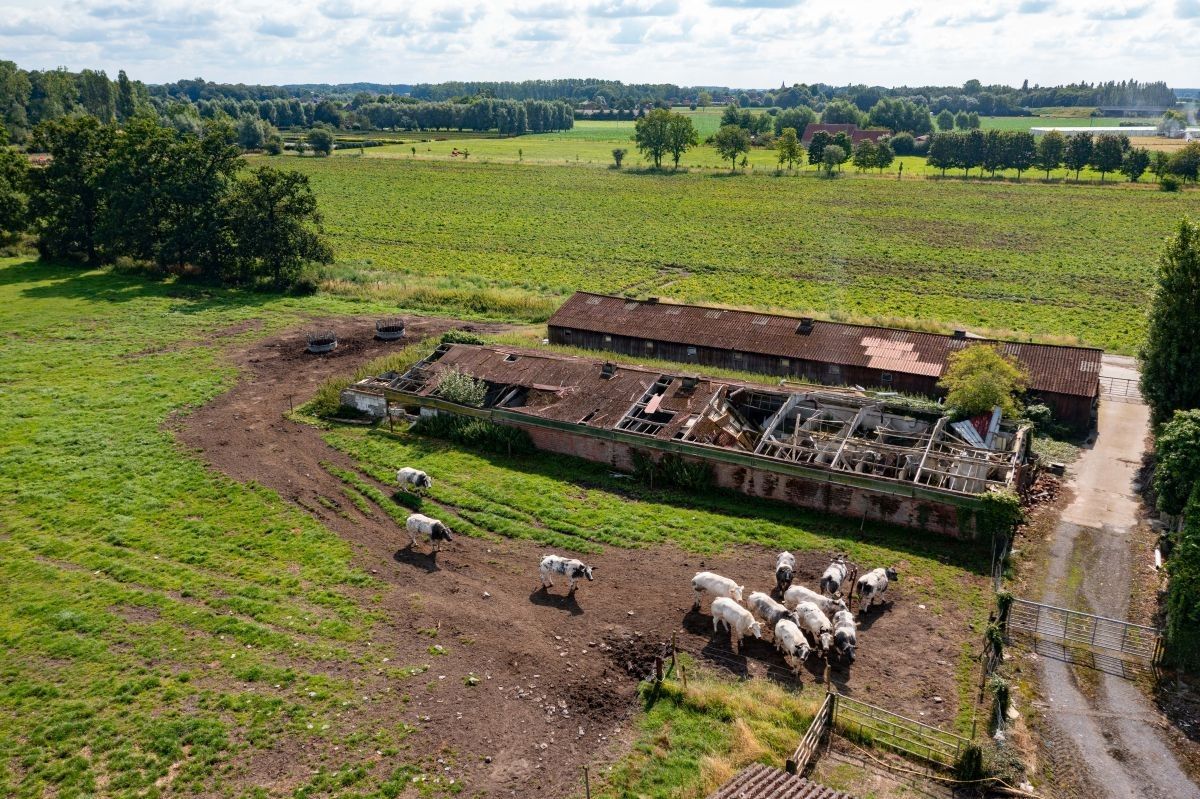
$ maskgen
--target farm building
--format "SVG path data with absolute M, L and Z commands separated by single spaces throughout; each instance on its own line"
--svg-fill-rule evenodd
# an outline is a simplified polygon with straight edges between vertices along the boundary
M 570 356 L 492 346 L 445 344 L 402 375 L 391 373 L 359 381 L 344 392 L 343 402 L 354 402 L 354 395 L 378 398 L 413 415 L 447 412 L 486 419 L 525 430 L 538 449 L 585 458 L 629 473 L 645 462 L 671 457 L 707 465 L 717 486 L 850 517 L 878 520 L 955 536 L 973 537 L 982 495 L 994 489 L 1020 489 L 1028 477 L 1029 429 L 1001 423 L 999 417 L 953 423 L 946 416 L 915 412 L 853 391 L 795 391 L 735 381 L 672 374 Z M 442 376 L 456 371 L 487 383 L 487 395 L 480 408 L 456 404 L 438 396 Z
M 567 300 L 548 321 L 549 339 L 553 343 L 774 375 L 830 385 L 858 385 L 932 396 L 944 394 L 937 385 L 952 354 L 976 342 L 994 343 L 1021 363 L 1029 375 L 1029 395 L 1047 403 L 1058 421 L 1083 431 L 1090 425 L 1099 395 L 1100 349 L 997 341 L 967 337 L 965 333 L 950 335 L 813 320 L 808 318 L 632 299 L 579 292 Z
M 883 138 L 890 136 L 890 131 L 883 129 L 862 130 L 852 123 L 811 123 L 805 127 L 801 141 L 805 147 L 810 146 L 813 136 L 820 131 L 827 132 L 831 137 L 843 132 L 848 135 L 852 143 L 856 144 L 866 138 L 876 142 Z

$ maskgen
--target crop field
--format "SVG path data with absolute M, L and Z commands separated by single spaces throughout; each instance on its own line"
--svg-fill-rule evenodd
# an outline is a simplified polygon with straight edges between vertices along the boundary
M 821 180 L 763 175 L 651 174 L 499 164 L 458 164 L 366 158 L 333 158 L 290 161 L 312 178 L 339 260 L 325 285 L 337 294 L 393 302 L 401 307 L 516 320 L 543 321 L 566 294 L 577 289 L 657 295 L 683 300 L 819 313 L 837 319 L 910 319 L 1092 344 L 1123 353 L 1134 352 L 1143 334 L 1143 318 L 1162 241 L 1182 216 L 1200 214 L 1200 193 L 1175 194 L 1088 186 L 1054 186 L 946 181 Z
M 910 577 L 878 624 L 918 634 L 944 650 L 942 666 L 930 667 L 926 651 L 915 647 L 911 681 L 884 678 L 864 650 L 853 679 L 888 692 L 909 709 L 937 691 L 955 699 L 929 708 L 945 726 L 962 728 L 973 677 L 971 651 L 988 606 L 981 553 L 947 542 L 914 543 L 911 536 L 733 498 L 653 491 L 613 477 L 602 467 L 561 458 L 494 458 L 415 436 L 339 426 L 322 431 L 282 420 L 289 396 L 310 383 L 288 383 L 281 374 L 318 376 L 359 365 L 349 346 L 339 361 L 288 361 L 279 332 L 318 315 L 346 330 L 346 313 L 384 313 L 385 306 L 329 297 L 277 298 L 8 259 L 0 262 L 1 411 L 0 455 L 0 626 L 7 654 L 0 669 L 0 794 L 17 797 L 166 794 L 425 797 L 504 794 L 516 784 L 540 785 L 548 796 L 573 794 L 580 762 L 615 763 L 603 795 L 660 792 L 706 751 L 708 779 L 735 763 L 776 755 L 810 700 L 742 721 L 751 736 L 731 721 L 743 693 L 705 677 L 700 692 L 634 719 L 629 739 L 614 735 L 637 706 L 636 685 L 616 656 L 568 657 L 556 637 L 593 650 L 616 625 L 631 641 L 677 629 L 690 592 L 625 592 L 623 579 L 644 585 L 668 567 L 674 583 L 700 560 L 727 569 L 770 554 L 762 546 L 791 546 L 814 564 L 836 549 L 868 562 L 898 562 Z M 397 461 L 418 461 L 439 476 L 428 507 L 443 512 L 461 534 L 439 563 L 401 545 L 397 521 L 408 511 L 385 488 Z M 532 595 L 528 566 L 546 545 L 588 553 L 608 576 L 582 590 L 579 607 Z M 581 708 L 552 728 L 540 703 L 514 693 L 533 683 Z M 236 415 L 211 405 L 214 397 L 237 384 L 245 404 Z M 259 481 L 225 476 L 221 458 L 261 472 Z M 303 503 L 285 474 L 321 492 L 319 502 Z M 553 742 L 543 755 L 529 755 L 526 729 Z M 693 773 L 679 796 L 703 796 L 703 776 Z M 723 708 L 715 731 L 696 714 L 702 707 Z M 490 635 L 499 612 L 516 635 Z M 248 373 L 274 362 L 272 380 Z M 683 623 L 704 635 L 706 616 Z

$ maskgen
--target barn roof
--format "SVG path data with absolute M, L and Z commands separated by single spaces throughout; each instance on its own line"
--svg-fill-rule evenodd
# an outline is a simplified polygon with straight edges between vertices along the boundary
M 710 795 L 706 799 L 851 799 L 850 795 L 840 791 L 836 791 L 802 777 L 790 775 L 783 771 L 761 764 L 754 764 L 740 772 Z
M 809 332 L 800 332 L 801 318 L 776 314 L 631 299 L 578 291 L 556 311 L 547 324 L 562 328 L 793 359 L 940 378 L 952 353 L 979 341 L 997 344 L 1001 351 L 1016 358 L 1029 374 L 1032 391 L 1089 397 L 1097 395 L 1102 351 L 1094 348 L 1011 342 L 825 321 L 812 321 Z

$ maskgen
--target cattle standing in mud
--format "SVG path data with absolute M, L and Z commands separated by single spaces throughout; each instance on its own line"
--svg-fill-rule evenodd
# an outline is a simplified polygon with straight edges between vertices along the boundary
M 410 467 L 405 467 L 398 470 L 397 475 L 397 481 L 402 488 L 406 491 L 412 491 L 416 493 L 423 494 L 432 488 L 433 483 L 431 478 L 423 471 Z
M 811 652 L 811 647 L 798 626 L 790 619 L 780 619 L 775 625 L 773 633 L 776 648 L 780 651 L 788 665 L 798 675 L 802 665 L 807 659 Z
M 539 570 L 543 590 L 553 586 L 551 575 L 556 574 L 568 577 L 569 583 L 569 592 L 573 593 L 576 589 L 576 580 L 585 578 L 589 581 L 593 581 L 593 567 L 586 566 L 582 561 L 575 559 L 569 559 L 554 555 L 545 555 L 541 561 Z
M 843 557 L 839 556 L 832 561 L 822 576 L 820 582 L 820 588 L 822 593 L 828 596 L 838 596 L 841 591 L 841 587 L 848 573 L 848 567 Z
M 898 580 L 898 572 L 893 568 L 877 568 L 857 579 L 856 589 L 860 602 L 860 612 L 866 612 L 876 601 L 881 602 L 888 588 L 889 582 Z
M 756 591 L 750 594 L 747 601 L 747 606 L 753 615 L 762 621 L 766 629 L 773 631 L 778 621 L 792 618 L 791 612 L 783 605 L 777 602 L 765 593 Z
M 406 529 L 410 536 L 412 546 L 416 546 L 418 536 L 428 537 L 431 543 L 433 555 L 439 552 L 441 543 L 453 540 L 450 529 L 443 522 L 421 514 L 411 514 L 406 521 Z
M 781 598 L 793 582 L 796 565 L 795 557 L 790 552 L 784 551 L 778 557 L 775 571 L 776 581 L 776 590 Z
M 839 611 L 848 609 L 846 600 L 829 598 L 802 585 L 793 585 L 784 595 L 784 605 L 790 609 L 794 609 L 800 602 L 807 601 L 817 605 L 827 616 L 831 617 Z
M 733 580 L 708 571 L 703 571 L 697 573 L 692 579 L 692 586 L 695 593 L 694 609 L 699 609 L 704 594 L 708 593 L 718 598 L 723 597 L 728 598 L 736 602 L 741 602 L 744 586 L 737 585 Z
M 834 616 L 832 622 L 834 645 L 834 651 L 849 664 L 854 662 L 857 642 L 856 635 L 857 624 L 854 620 L 853 615 L 849 610 L 840 610 Z
M 801 602 L 796 606 L 795 615 L 799 628 L 806 633 L 820 650 L 822 654 L 827 656 L 833 644 L 832 626 L 828 617 L 813 602 Z
M 722 622 L 730 629 L 731 647 L 735 653 L 739 652 L 741 639 L 748 633 L 761 640 L 762 634 L 762 625 L 754 619 L 751 613 L 732 599 L 727 597 L 719 597 L 712 603 L 712 613 L 714 628 L 714 632 L 719 631 L 719 626 Z

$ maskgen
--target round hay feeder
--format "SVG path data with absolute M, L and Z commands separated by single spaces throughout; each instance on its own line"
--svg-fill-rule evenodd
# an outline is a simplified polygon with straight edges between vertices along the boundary
M 331 330 L 312 332 L 307 337 L 307 350 L 309 353 L 320 354 L 330 352 L 337 348 L 337 337 L 335 332 Z
M 403 319 L 397 318 L 380 319 L 375 323 L 376 331 L 376 338 L 381 340 L 388 341 L 399 340 L 404 336 L 405 326 Z

